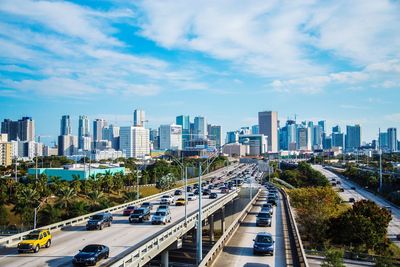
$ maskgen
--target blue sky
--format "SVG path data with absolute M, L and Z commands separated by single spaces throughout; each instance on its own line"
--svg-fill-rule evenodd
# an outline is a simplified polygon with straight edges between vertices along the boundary
M 150 126 L 173 122 L 177 114 L 205 115 L 210 123 L 222 125 L 225 131 L 257 123 L 257 112 L 263 110 L 277 110 L 281 121 L 296 114 L 299 120 L 327 120 L 328 126 L 358 123 L 362 125 L 363 139 L 367 141 L 376 137 L 378 128 L 400 127 L 400 2 L 380 0 L 340 1 L 177 1 L 125 1 L 119 0 L 61 1 L 1 0 L 0 8 L 0 119 L 9 118 L 16 119 L 24 115 L 33 116 L 37 124 L 37 133 L 54 139 L 58 134 L 61 114 L 70 114 L 74 120 L 73 131 L 77 131 L 77 116 L 86 113 L 91 119 L 104 118 L 119 125 L 130 124 L 133 109 L 140 108 L 146 111 Z

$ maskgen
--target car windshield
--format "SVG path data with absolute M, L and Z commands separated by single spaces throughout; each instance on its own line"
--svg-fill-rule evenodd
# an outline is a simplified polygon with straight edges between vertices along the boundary
M 269 213 L 260 213 L 259 212 L 258 217 L 263 218 L 270 218 L 271 217 Z
M 262 208 L 270 208 L 273 207 L 269 204 L 264 204 Z
M 168 209 L 168 206 L 166 205 L 160 205 L 158 209 Z
M 91 219 L 94 220 L 102 220 L 104 216 L 102 215 L 93 215 Z
M 155 215 L 158 216 L 164 216 L 167 214 L 164 212 L 156 212 Z
M 194 194 L 190 194 L 187 196 L 192 197 L 194 196 Z
M 185 199 L 183 198 L 179 198 L 178 201 L 185 201 Z
M 144 210 L 142 209 L 137 209 L 139 210 L 135 210 L 133 214 L 140 214 L 144 213 Z
M 99 246 L 95 245 L 89 245 L 82 249 L 82 252 L 86 252 L 90 253 L 91 252 L 95 252 L 99 250 L 100 248 Z
M 39 234 L 28 234 L 28 235 L 23 237 L 24 240 L 37 240 L 39 238 Z
M 129 206 L 125 209 L 130 210 L 134 210 L 136 208 L 133 206 Z
M 151 204 L 147 202 L 145 202 L 141 204 L 143 205 L 141 206 L 149 206 Z
M 162 198 L 169 198 L 169 196 L 168 196 L 164 195 L 166 196 L 162 196 Z
M 272 238 L 271 236 L 263 235 L 258 235 L 256 239 L 257 242 L 262 243 L 272 243 Z

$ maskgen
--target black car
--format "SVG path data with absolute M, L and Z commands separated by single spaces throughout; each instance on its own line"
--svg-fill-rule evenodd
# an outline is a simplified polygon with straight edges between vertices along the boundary
M 210 193 L 209 197 L 210 199 L 214 199 L 218 198 L 218 194 L 214 192 L 212 193 Z
M 272 223 L 272 219 L 271 215 L 269 211 L 262 211 L 257 215 L 256 220 L 256 226 L 266 226 L 271 227 Z
M 148 208 L 150 210 L 154 209 L 153 208 L 153 204 L 150 202 L 144 202 L 141 204 L 141 208 Z
M 192 186 L 187 186 L 186 188 L 187 192 L 192 192 L 193 189 Z
M 177 196 L 182 195 L 183 194 L 182 190 L 178 190 L 180 189 L 176 190 L 175 189 L 174 195 Z
M 97 229 L 101 230 L 106 226 L 111 226 L 113 219 L 111 213 L 100 213 L 92 216 L 91 216 L 86 225 L 86 229 L 88 230 Z
M 109 256 L 109 249 L 107 246 L 103 245 L 95 244 L 85 246 L 82 250 L 80 250 L 78 254 L 73 257 L 73 264 L 76 265 L 96 265 L 99 260 L 103 259 L 107 259 Z
M 130 215 L 129 220 L 130 223 L 138 222 L 142 223 L 142 222 L 150 220 L 150 210 L 151 209 L 142 207 L 136 210 Z
M 211 194 L 211 190 L 209 189 L 203 189 L 202 194 L 205 195 L 210 195 Z
M 277 205 L 277 202 L 275 197 L 268 197 L 267 202 L 268 203 L 272 205 Z
M 272 216 L 273 212 L 273 206 L 271 204 L 265 203 L 267 204 L 263 204 L 261 208 L 261 211 L 269 212 Z

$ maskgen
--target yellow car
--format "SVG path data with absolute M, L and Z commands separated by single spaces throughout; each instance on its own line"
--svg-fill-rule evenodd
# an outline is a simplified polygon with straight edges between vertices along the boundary
M 19 242 L 18 245 L 18 252 L 20 253 L 30 251 L 36 253 L 43 247 L 49 248 L 51 245 L 51 241 L 52 237 L 49 231 L 50 230 L 34 230 L 27 235 L 23 237 L 23 241 Z
M 187 200 L 186 202 L 185 198 L 178 198 L 176 201 L 176 206 L 183 206 L 187 204 Z

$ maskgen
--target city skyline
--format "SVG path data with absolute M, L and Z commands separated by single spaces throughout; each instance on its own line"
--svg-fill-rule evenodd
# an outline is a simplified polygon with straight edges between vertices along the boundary
M 201 114 L 211 121 L 219 122 L 224 130 L 236 129 L 244 125 L 256 124 L 258 110 L 277 110 L 284 120 L 300 113 L 299 119 L 326 120 L 328 125 L 362 124 L 363 140 L 370 140 L 377 137 L 377 129 L 400 128 L 400 113 L 395 99 L 399 98 L 400 74 L 400 56 L 397 49 L 400 45 L 399 3 L 391 1 L 369 1 L 328 3 L 254 3 L 246 5 L 233 1 L 228 10 L 217 0 L 203 6 L 187 0 L 181 4 L 170 2 L 125 4 L 120 1 L 85 2 L 81 1 L 62 2 L 52 1 L 5 0 L 0 3 L 0 29 L 10 34 L 2 35 L 0 42 L 2 49 L 0 53 L 1 70 L 0 91 L 1 118 L 18 118 L 28 114 L 36 119 L 41 135 L 54 135 L 58 127 L 46 122 L 49 113 L 54 115 L 54 121 L 66 114 L 76 117 L 85 113 L 91 118 L 103 117 L 108 120 L 117 117 L 121 126 L 132 119 L 131 109 L 133 105 L 148 111 L 149 126 L 173 122 L 176 114 Z

